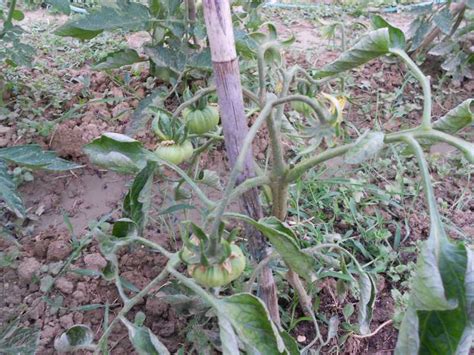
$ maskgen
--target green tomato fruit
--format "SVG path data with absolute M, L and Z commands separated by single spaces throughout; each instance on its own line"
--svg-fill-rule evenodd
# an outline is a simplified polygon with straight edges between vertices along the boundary
M 216 264 L 214 265 L 205 266 L 203 265 L 192 265 L 188 266 L 188 271 L 195 281 L 197 281 L 201 285 L 207 287 L 218 287 L 223 286 L 229 283 L 229 272 L 225 269 L 223 265 Z
M 228 260 L 230 261 L 231 267 L 229 282 L 230 282 L 238 278 L 243 272 L 245 268 L 246 262 L 246 261 L 245 257 L 241 249 L 237 245 L 233 244 L 231 246 L 231 254 Z
M 291 105 L 295 111 L 296 111 L 306 117 L 310 116 L 313 111 L 313 110 L 311 107 L 311 106 L 304 102 L 300 101 L 292 101 Z
M 179 145 L 174 143 L 170 144 L 163 144 L 158 147 L 155 151 L 155 153 L 159 158 L 171 163 L 178 165 L 184 161 L 189 159 L 193 154 L 193 147 L 191 141 L 185 141 Z
M 223 263 L 206 266 L 197 264 L 188 266 L 188 273 L 201 285 L 207 287 L 218 287 L 223 286 L 238 278 L 241 275 L 245 268 L 246 262 L 245 257 L 239 247 L 235 245 L 231 245 L 231 255 Z
M 203 134 L 208 132 L 217 126 L 219 122 L 219 116 L 218 109 L 213 106 L 208 105 L 203 109 L 193 109 L 187 108 L 183 110 L 183 117 L 185 121 L 190 133 L 195 134 Z

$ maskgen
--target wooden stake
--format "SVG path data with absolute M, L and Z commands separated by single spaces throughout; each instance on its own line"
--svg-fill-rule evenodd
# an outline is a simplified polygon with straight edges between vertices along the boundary
M 248 124 L 245 115 L 238 59 L 236 53 L 230 6 L 228 0 L 203 0 L 204 14 L 211 53 L 225 142 L 226 150 L 230 165 L 234 166 L 248 130 Z M 258 279 L 259 287 L 259 295 L 265 303 L 274 322 L 280 325 L 276 285 L 270 268 L 266 267 L 262 271 Z M 247 227 L 247 233 L 249 244 L 249 249 L 257 263 L 264 259 L 267 255 L 267 244 L 263 235 L 253 228 Z M 259 198 L 258 190 L 254 188 L 241 196 L 241 204 L 246 213 L 251 217 L 257 220 L 263 216 L 262 209 Z M 252 149 L 249 149 L 238 183 L 255 176 L 253 154 Z

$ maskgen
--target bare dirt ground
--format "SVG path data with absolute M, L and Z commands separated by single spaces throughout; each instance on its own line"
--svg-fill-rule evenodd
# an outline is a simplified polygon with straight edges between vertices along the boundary
M 110 321 L 121 306 L 115 286 L 96 276 L 84 276 L 70 271 L 80 268 L 99 271 L 106 265 L 106 260 L 101 256 L 95 243 L 91 243 L 72 263 L 69 272 L 61 273 L 61 263 L 71 255 L 71 234 L 64 222 L 64 214 L 68 215 L 77 237 L 84 236 L 91 221 L 107 214 L 116 215 L 130 179 L 116 174 L 98 170 L 90 166 L 82 151 L 82 146 L 105 131 L 122 132 L 139 100 L 150 92 L 144 85 L 147 76 L 146 72 L 131 84 L 135 93 L 124 92 L 121 87 L 104 74 L 92 72 L 89 67 L 66 71 L 67 75 L 59 70 L 57 74 L 64 78 L 65 89 L 72 92 L 73 96 L 63 109 L 69 108 L 81 101 L 82 83 L 68 79 L 88 74 L 91 79 L 91 97 L 99 100 L 108 97 L 120 97 L 120 103 L 91 103 L 85 106 L 74 119 L 62 122 L 47 138 L 28 137 L 20 133 L 13 124 L 5 137 L 7 144 L 36 141 L 46 147 L 56 150 L 60 156 L 87 165 L 84 169 L 62 174 L 35 174 L 35 182 L 23 184 L 20 190 L 32 217 L 22 226 L 27 233 L 17 235 L 21 245 L 20 254 L 12 267 L 2 270 L 0 289 L 0 324 L 20 311 L 24 325 L 35 326 L 41 329 L 39 354 L 53 354 L 53 339 L 75 323 L 89 324 L 96 334 L 100 333 L 106 303 L 110 308 Z M 305 18 L 294 20 L 289 27 L 279 18 L 274 18 L 283 37 L 293 32 L 297 38 L 294 49 L 287 53 L 287 61 L 307 67 L 320 66 L 336 58 L 339 52 L 327 48 L 327 40 L 322 40 L 318 25 Z M 149 296 L 130 315 L 142 309 L 148 316 L 145 324 L 160 338 L 171 351 L 177 351 L 183 341 L 185 322 L 172 308 L 157 297 Z M 144 286 L 162 270 L 165 261 L 161 256 L 140 247 L 122 252 L 119 259 L 122 276 L 139 288 Z M 372 88 L 380 86 L 389 91 L 399 87 L 403 81 L 403 74 L 397 65 L 384 61 L 377 61 L 367 65 L 355 74 L 355 81 L 364 80 Z M 390 324 L 375 336 L 368 339 L 349 338 L 346 348 L 347 354 L 391 354 L 395 346 L 397 332 Z M 392 286 L 382 278 L 379 282 L 379 293 L 372 325 L 374 329 L 392 317 L 394 306 L 390 291 Z M 454 190 L 472 186 L 472 182 L 454 177 L 438 177 L 435 172 L 436 193 L 450 205 L 460 197 Z M 434 102 L 434 114 L 438 115 L 453 107 L 474 92 L 473 83 L 464 83 L 460 86 L 447 88 L 449 93 L 442 102 Z M 468 235 L 473 235 L 474 215 L 474 204 L 472 200 L 461 210 L 447 209 L 444 214 Z M 111 334 L 112 354 L 133 353 L 125 329 L 119 326 Z M 413 215 L 409 216 L 412 239 L 406 243 L 414 244 L 417 239 L 423 239 L 428 229 L 427 218 Z M 357 103 L 368 105 L 372 113 L 379 109 L 371 88 L 354 88 L 352 95 Z M 348 108 L 348 120 L 361 129 L 372 125 L 373 117 L 360 114 L 360 106 L 354 104 Z M 411 125 L 419 118 L 419 108 L 409 113 L 406 121 L 380 117 L 381 125 L 388 130 Z M 226 165 L 222 146 L 201 164 L 217 170 L 223 178 L 226 174 Z M 165 231 L 158 230 L 153 223 L 146 236 L 170 249 L 176 248 L 176 244 Z M 32 24 L 36 22 L 58 23 L 64 21 L 65 17 L 49 16 L 43 11 L 27 12 L 27 20 Z M 333 285 L 329 285 L 321 292 L 322 309 L 331 313 L 340 313 L 340 307 L 334 305 L 330 290 Z M 55 286 L 46 296 L 41 290 L 41 280 L 47 276 L 54 278 Z M 128 43 L 138 49 L 146 38 L 146 34 L 136 34 L 128 37 Z M 389 19 L 394 23 L 406 28 L 410 18 L 403 15 L 391 15 Z M 255 145 L 257 158 L 263 158 L 268 143 L 263 138 Z M 295 335 L 306 335 L 309 341 L 314 333 L 312 327 L 302 326 L 295 329 Z M 0 238 L 0 250 L 7 252 L 15 247 L 10 243 Z M 444 155 L 453 152 L 437 145 L 432 152 Z M 405 95 L 412 95 L 417 89 L 407 84 Z M 90 304 L 97 305 L 92 309 L 80 308 Z M 149 137 L 144 135 L 145 141 L 152 145 Z M 419 209 L 424 205 L 419 200 Z

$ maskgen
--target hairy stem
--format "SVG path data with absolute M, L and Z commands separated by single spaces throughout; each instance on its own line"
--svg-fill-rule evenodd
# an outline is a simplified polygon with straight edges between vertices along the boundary
M 423 129 L 427 129 L 431 128 L 431 113 L 432 109 L 430 80 L 423 73 L 413 60 L 411 59 L 405 51 L 398 49 L 391 49 L 390 51 L 394 54 L 398 56 L 403 60 L 415 77 L 420 83 L 423 91 L 424 100 L 423 107 L 423 113 L 421 126 Z
M 429 171 L 428 165 L 424 156 L 423 151 L 420 145 L 411 135 L 406 135 L 403 139 L 413 150 L 415 154 L 420 170 L 423 186 L 429 210 L 431 225 L 432 227 L 439 225 L 440 217 L 437 206 L 434 191 L 431 182 L 431 177 Z M 438 233 L 431 233 L 436 237 L 438 236 Z
M 174 164 L 168 162 L 158 158 L 154 155 L 152 159 L 157 161 L 161 164 L 166 166 L 173 170 L 185 180 L 189 185 L 196 193 L 198 197 L 207 207 L 211 209 L 215 208 L 215 202 L 211 201 L 206 195 L 192 179 L 180 168 Z
M 169 274 L 168 269 L 174 267 L 179 264 L 179 257 L 174 253 L 171 258 L 168 262 L 167 267 L 144 288 L 137 294 L 126 302 L 121 310 L 117 315 L 112 321 L 102 335 L 98 342 L 96 350 L 93 354 L 97 355 L 100 353 L 100 349 L 104 346 L 104 344 L 111 332 L 113 328 L 120 319 L 120 318 L 124 316 L 150 292 L 152 288 L 156 286 L 160 282 L 164 280 Z
M 354 147 L 354 143 L 351 143 L 327 150 L 313 157 L 304 160 L 297 164 L 292 168 L 288 172 L 286 176 L 286 182 L 293 182 L 296 180 L 306 172 L 313 167 L 333 158 L 344 154 L 352 148 Z

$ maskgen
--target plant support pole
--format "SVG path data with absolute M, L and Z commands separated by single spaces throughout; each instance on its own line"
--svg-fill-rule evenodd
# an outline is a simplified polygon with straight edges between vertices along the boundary
M 205 20 L 210 47 L 224 136 L 227 155 L 230 166 L 234 166 L 248 131 L 248 125 L 244 110 L 244 105 L 238 60 L 236 52 L 229 0 L 204 0 L 203 4 Z M 267 267 L 262 270 L 259 279 L 259 295 L 266 305 L 272 318 L 279 325 L 279 317 L 276 287 L 271 270 Z M 250 251 L 257 264 L 267 256 L 267 244 L 263 235 L 253 228 L 246 231 Z M 259 220 L 263 215 L 257 187 L 243 193 L 240 200 L 245 212 L 255 220 Z M 248 149 L 242 171 L 237 180 L 238 184 L 249 178 L 253 178 L 255 175 L 252 149 Z

